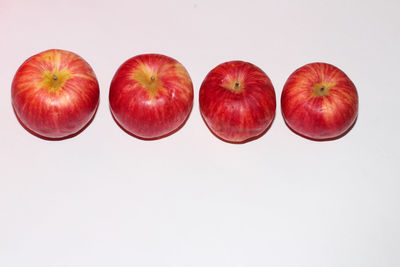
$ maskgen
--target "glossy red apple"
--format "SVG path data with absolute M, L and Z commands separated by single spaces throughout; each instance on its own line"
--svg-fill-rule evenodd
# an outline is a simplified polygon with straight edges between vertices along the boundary
M 12 83 L 12 103 L 16 116 L 24 127 L 29 131 L 37 136 L 48 139 L 61 139 L 73 136 L 83 129 L 92 119 L 96 111 L 99 101 L 99 86 L 95 75 L 92 69 L 86 61 L 75 53 L 63 50 L 52 49 L 40 53 L 29 58 L 21 65 L 16 73 Z
M 282 113 L 285 121 L 292 130 L 300 135 L 313 140 L 328 140 L 340 137 L 348 131 L 354 123 L 356 119 L 358 111 L 358 94 L 355 86 L 345 73 L 336 67 L 326 63 L 310 63 L 296 70 L 288 79 L 284 86 L 281 98 Z
M 110 87 L 109 97 L 110 107 L 113 117 L 124 130 L 136 137 L 143 139 L 157 139 L 173 133 L 182 126 L 188 117 L 193 105 L 193 87 L 191 79 L 184 66 L 174 59 L 164 55 L 156 54 L 146 54 L 132 57 L 121 65 L 115 74 Z
M 200 111 L 203 118 L 208 127 L 216 136 L 225 141 L 235 143 L 240 143 L 252 140 L 263 134 L 268 128 L 274 119 L 276 107 L 275 91 L 271 82 L 267 75 L 259 68 L 251 63 L 240 61 L 230 61 L 219 65 L 208 73 L 201 86 L 199 96 Z

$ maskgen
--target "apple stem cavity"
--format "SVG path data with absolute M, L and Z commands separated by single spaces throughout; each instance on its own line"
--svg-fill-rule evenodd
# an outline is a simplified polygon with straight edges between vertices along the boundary
M 239 81 L 236 81 L 234 85 L 234 88 L 233 89 L 237 91 L 238 90 L 240 89 L 240 85 Z
M 58 78 L 56 74 L 53 74 L 52 78 L 55 82 Z
M 152 83 L 153 82 L 155 81 L 155 76 L 153 74 L 150 79 Z
M 319 97 L 327 96 L 329 94 L 330 88 L 334 85 L 330 84 L 315 84 L 313 90 L 314 91 L 313 95 Z
M 319 89 L 318 91 L 317 89 L 317 94 L 320 96 L 324 96 L 326 94 L 325 90 L 326 88 L 323 84 Z

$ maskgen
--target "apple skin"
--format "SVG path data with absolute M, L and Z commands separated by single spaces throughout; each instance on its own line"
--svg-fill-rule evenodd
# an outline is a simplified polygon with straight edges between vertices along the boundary
M 89 64 L 82 58 L 78 55 L 70 51 L 55 49 L 51 49 L 35 55 L 29 58 L 20 66 L 15 75 L 12 84 L 11 93 L 12 105 L 17 118 L 25 129 L 38 137 L 46 139 L 63 139 L 74 136 L 84 129 L 94 117 L 99 103 L 99 86 L 95 75 Z
M 284 86 L 281 97 L 281 106 L 284 119 L 286 123 L 295 133 L 312 140 L 332 140 L 341 137 L 349 131 L 357 118 L 358 110 L 358 94 L 355 86 L 345 73 L 338 68 L 330 64 L 317 62 L 308 64 L 298 69 L 290 75 Z
M 165 55 L 157 54 L 144 54 L 133 57 L 129 59 L 121 65 L 115 74 L 111 83 L 109 95 L 110 110 L 114 118 L 120 127 L 133 136 L 141 139 L 150 140 L 158 139 L 164 137 L 173 133 L 182 127 L 189 115 L 193 105 L 193 85 L 190 77 L 184 66 L 174 59 Z
M 276 98 L 274 88 L 268 76 L 259 68 L 251 63 L 240 61 L 231 61 L 220 64 L 208 73 L 201 86 L 199 94 L 199 101 L 201 114 L 206 124 L 212 133 L 224 141 L 235 143 L 242 143 L 256 139 L 266 132 L 274 119 L 276 107 Z

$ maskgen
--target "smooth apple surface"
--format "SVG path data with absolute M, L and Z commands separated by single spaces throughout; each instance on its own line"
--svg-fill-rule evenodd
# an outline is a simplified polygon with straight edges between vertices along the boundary
M 75 53 L 68 51 L 55 49 L 51 49 L 40 53 L 29 58 L 18 69 L 13 79 L 11 92 L 13 108 L 18 119 L 27 130 L 40 137 L 48 139 L 62 139 L 75 135 L 89 123 L 95 114 L 99 101 L 99 86 L 95 75 L 91 67 L 85 60 Z
M 110 87 L 109 97 L 110 107 L 113 117 L 124 130 L 136 137 L 143 139 L 157 139 L 173 133 L 182 126 L 188 117 L 193 105 L 193 85 L 190 77 L 184 66 L 174 59 L 165 55 L 155 54 L 144 54 L 131 58 L 121 65 L 115 74 Z
M 290 75 L 283 88 L 281 99 L 282 114 L 287 125 L 296 133 L 307 138 L 315 140 L 328 140 L 340 137 L 348 131 L 354 123 L 357 117 L 358 111 L 358 94 L 355 86 L 345 73 L 338 68 L 330 64 L 324 63 L 310 63 L 298 69 Z
M 201 86 L 199 96 L 200 111 L 203 118 L 208 127 L 216 136 L 225 141 L 235 143 L 240 143 L 255 139 L 264 133 L 271 124 L 275 116 L 276 104 L 276 98 L 274 88 L 268 76 L 259 68 L 251 63 L 240 61 L 230 61 L 219 65 L 208 73 Z

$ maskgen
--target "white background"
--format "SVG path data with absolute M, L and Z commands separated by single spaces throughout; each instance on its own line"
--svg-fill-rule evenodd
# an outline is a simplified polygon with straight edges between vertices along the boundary
M 347 1 L 343 0 L 283 1 L 120 1 L 49 0 L 33 1 L 0 0 L 0 267 L 114 266 L 169 267 L 303 266 L 400 267 L 400 160 L 399 123 L 400 1 Z M 93 123 L 83 132 L 74 138 L 58 142 L 45 141 L 26 132 L 17 121 L 11 107 L 10 90 L 13 74 L 26 58 L 49 48 L 67 49 L 76 52 L 88 61 L 96 72 L 101 88 L 101 103 Z M 174 135 L 158 141 L 142 141 L 129 136 L 116 125 L 109 112 L 108 99 L 109 84 L 115 71 L 123 61 L 135 55 L 150 52 L 166 54 L 179 60 L 191 74 L 195 89 L 194 108 L 186 125 Z M 220 63 L 236 59 L 249 61 L 263 69 L 270 77 L 275 87 L 278 105 L 276 119 L 270 129 L 261 139 L 242 145 L 224 143 L 212 135 L 201 120 L 198 103 L 199 87 L 207 72 Z M 341 68 L 356 83 L 360 98 L 359 118 L 353 130 L 339 140 L 328 142 L 313 142 L 297 136 L 286 127 L 281 116 L 279 101 L 284 82 L 296 68 L 314 61 L 328 62 Z

